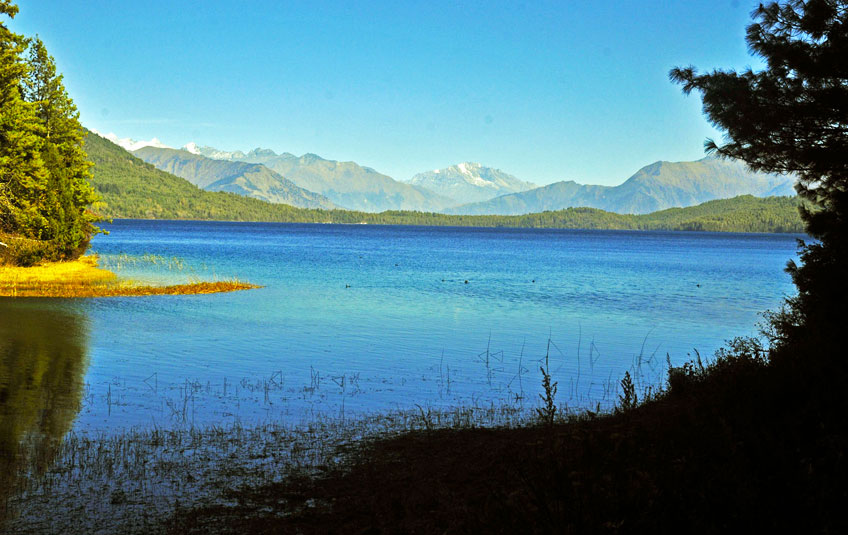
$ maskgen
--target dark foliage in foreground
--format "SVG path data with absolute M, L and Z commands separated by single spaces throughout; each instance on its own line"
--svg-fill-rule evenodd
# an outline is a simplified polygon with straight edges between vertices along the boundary
M 773 317 L 775 344 L 785 344 L 802 337 L 821 338 L 843 328 L 848 312 L 848 59 L 848 0 L 790 0 L 761 5 L 753 13 L 755 22 L 748 27 L 746 40 L 750 51 L 765 60 L 766 67 L 758 73 L 749 68 L 742 72 L 716 70 L 710 73 L 698 74 L 693 67 L 671 70 L 672 80 L 682 83 L 685 92 L 698 91 L 703 96 L 704 112 L 712 123 L 726 131 L 726 142 L 720 145 L 708 139 L 706 148 L 724 157 L 743 159 L 755 170 L 794 173 L 800 178 L 795 188 L 806 203 L 800 209 L 806 232 L 818 242 L 801 244 L 801 265 L 790 262 L 788 268 L 799 294 L 787 302 L 785 310 Z
M 218 506 L 182 512 L 169 522 L 172 533 L 407 533 L 560 533 L 725 532 L 731 527 L 750 531 L 843 532 L 848 526 L 842 507 L 848 500 L 846 398 L 834 384 L 845 384 L 844 368 L 808 367 L 798 355 L 767 362 L 764 351 L 752 341 L 737 341 L 706 368 L 693 363 L 681 370 L 667 393 L 634 409 L 600 417 L 587 414 L 568 422 L 525 428 L 448 430 L 408 434 L 369 445 L 350 467 L 315 479 L 305 478 L 259 488 L 233 490 L 229 495 L 239 506 Z

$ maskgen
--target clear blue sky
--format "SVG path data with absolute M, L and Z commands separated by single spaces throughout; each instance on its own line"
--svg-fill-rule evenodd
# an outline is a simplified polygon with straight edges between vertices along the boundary
M 136 139 L 158 138 L 176 148 L 190 141 L 230 150 L 263 147 L 300 154 L 310 151 L 335 160 L 352 160 L 404 181 L 417 172 L 473 160 L 540 184 L 569 179 L 584 183 L 617 185 L 645 164 L 658 160 L 693 160 L 703 156 L 703 139 L 719 135 L 703 118 L 699 96 L 685 97 L 666 75 L 673 66 L 694 64 L 701 69 L 741 68 L 758 62 L 747 53 L 743 34 L 756 1 L 639 1 L 415 2 L 224 2 L 19 0 L 20 12 L 9 28 L 27 35 L 39 34 L 53 55 L 87 127 Z

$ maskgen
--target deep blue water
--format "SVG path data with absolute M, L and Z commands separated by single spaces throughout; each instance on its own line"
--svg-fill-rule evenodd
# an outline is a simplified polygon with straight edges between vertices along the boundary
M 537 403 L 540 380 L 539 363 L 549 347 L 553 379 L 560 382 L 558 401 L 573 406 L 612 401 L 611 389 L 626 371 L 638 366 L 645 381 L 660 381 L 669 360 L 680 365 L 696 350 L 706 357 L 733 336 L 755 334 L 760 311 L 776 308 L 793 287 L 783 267 L 795 254 L 797 235 L 496 229 L 421 227 L 144 221 L 119 220 L 108 226 L 110 234 L 94 238 L 93 249 L 107 266 L 130 278 L 160 282 L 233 277 L 265 286 L 261 289 L 219 295 L 6 302 L 6 322 L 16 307 L 62 308 L 82 325 L 88 357 L 82 407 L 75 426 L 84 430 L 107 430 L 130 426 L 282 419 L 295 422 L 315 416 L 468 403 Z

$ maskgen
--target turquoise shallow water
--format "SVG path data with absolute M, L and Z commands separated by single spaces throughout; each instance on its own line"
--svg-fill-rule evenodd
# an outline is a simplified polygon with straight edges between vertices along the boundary
M 35 313 L 21 314 L 20 310 L 59 311 L 63 327 L 73 322 L 76 343 L 86 355 L 81 407 L 74 426 L 85 431 L 107 431 L 133 426 L 284 420 L 296 422 L 319 415 L 352 414 L 386 409 L 497 403 L 537 404 L 540 379 L 538 364 L 550 345 L 551 370 L 560 385 L 558 400 L 576 407 L 614 400 L 611 389 L 625 372 L 637 365 L 646 381 L 661 380 L 668 359 L 679 365 L 695 350 L 710 356 L 728 337 L 755 334 L 759 311 L 777 307 L 793 286 L 783 267 L 795 254 L 797 235 L 491 229 L 145 221 L 118 221 L 109 226 L 110 235 L 95 237 L 92 249 L 123 276 L 159 282 L 234 277 L 266 286 L 258 290 L 219 295 L 71 300 L 0 301 L 0 319 L 7 327 L 17 321 L 37 322 L 25 328 L 53 336 L 68 336 Z M 8 344 L 0 346 L 0 359 L 15 350 Z

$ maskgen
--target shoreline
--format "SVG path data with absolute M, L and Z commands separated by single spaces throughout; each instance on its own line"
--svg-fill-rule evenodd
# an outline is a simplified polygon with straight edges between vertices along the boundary
M 359 226 L 405 228 L 428 228 L 474 230 L 554 231 L 602 232 L 657 233 L 692 234 L 715 234 L 730 235 L 734 234 L 751 235 L 780 235 L 807 236 L 806 232 L 793 230 L 779 231 L 760 231 L 720 230 L 685 228 L 584 227 L 550 226 L 490 226 L 396 223 L 377 223 L 361 222 L 357 223 L 332 221 L 316 222 L 210 219 L 111 217 L 109 222 L 123 221 L 168 222 L 210 223 L 256 225 L 271 224 L 275 225 L 332 226 L 354 227 Z
M 234 280 L 207 282 L 201 282 L 164 286 L 150 286 L 119 279 L 115 273 L 98 267 L 98 256 L 90 255 L 72 261 L 43 263 L 32 267 L 0 266 L 0 297 L 27 298 L 47 297 L 52 298 L 138 297 L 156 295 L 196 295 L 228 292 L 260 288 L 261 286 Z

